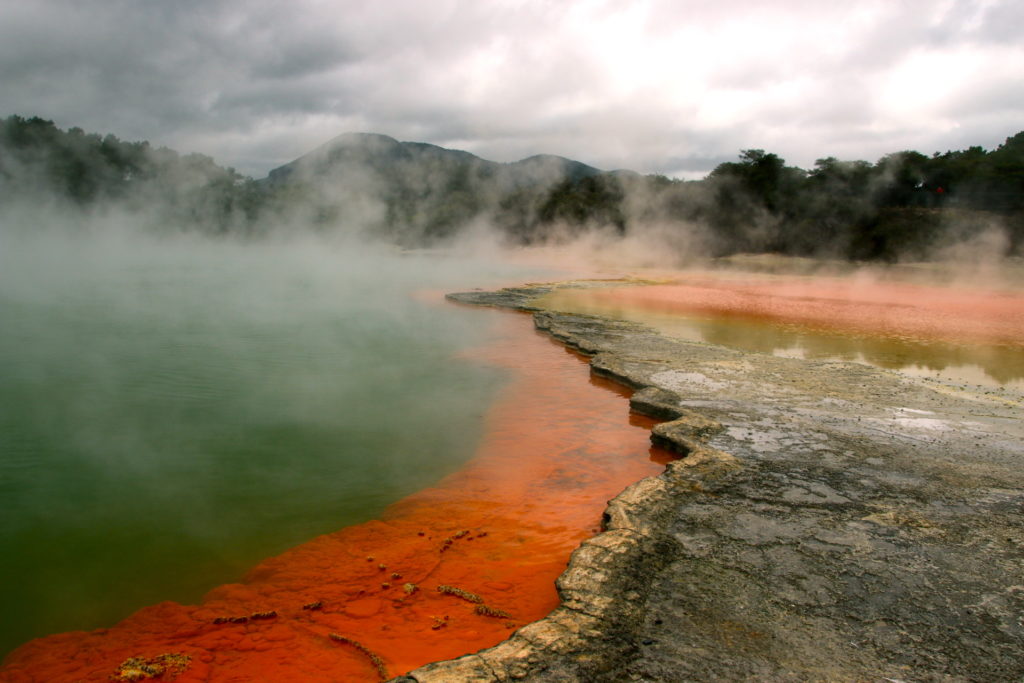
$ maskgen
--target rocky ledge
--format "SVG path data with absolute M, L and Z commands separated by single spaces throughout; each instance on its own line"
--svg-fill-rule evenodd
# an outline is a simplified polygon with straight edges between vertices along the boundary
M 562 606 L 491 649 L 411 671 L 400 682 L 505 681 L 1021 681 L 1024 669 L 1024 396 L 1008 390 L 993 391 L 911 378 L 857 364 L 790 359 L 671 339 L 633 323 L 540 310 L 534 302 L 550 285 L 450 295 L 456 301 L 534 311 L 536 327 L 591 357 L 591 371 L 634 388 L 630 409 L 664 420 L 652 431 L 652 440 L 683 455 L 660 475 L 637 482 L 608 504 L 603 533 L 581 544 L 557 583 Z

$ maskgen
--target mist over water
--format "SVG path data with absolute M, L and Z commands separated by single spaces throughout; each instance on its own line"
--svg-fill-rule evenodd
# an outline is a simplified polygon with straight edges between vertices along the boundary
M 526 269 L 313 240 L 251 244 L 193 239 L 126 238 L 118 230 L 84 236 L 23 226 L 0 232 L 0 552 L 0 656 L 29 638 L 53 632 L 107 626 L 142 606 L 163 600 L 195 601 L 210 587 L 239 579 L 256 561 L 317 535 L 374 517 L 388 504 L 452 472 L 473 453 L 485 407 L 502 379 L 497 370 L 458 359 L 460 350 L 484 340 L 487 314 L 449 305 L 424 303 L 417 291 L 457 289 L 535 275 Z

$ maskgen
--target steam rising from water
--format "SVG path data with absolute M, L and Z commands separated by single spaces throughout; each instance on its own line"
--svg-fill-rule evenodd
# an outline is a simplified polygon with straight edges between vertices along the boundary
M 641 267 L 667 268 L 697 261 L 714 248 L 706 225 L 676 220 L 638 185 L 628 190 L 623 204 L 630 230 L 605 225 L 553 226 L 542 250 L 511 250 L 484 210 L 471 226 L 438 242 L 450 255 L 406 255 L 365 238 L 383 211 L 370 178 L 333 222 L 323 223 L 302 201 L 264 219 L 250 233 L 232 239 L 203 237 L 131 202 L 71 211 L 39 194 L 0 214 L 0 440 L 5 446 L 0 469 L 0 602 L 5 605 L 0 652 L 35 634 L 107 624 L 140 605 L 166 599 L 190 600 L 213 584 L 233 579 L 258 559 L 315 535 L 373 515 L 389 502 L 454 468 L 471 452 L 481 410 L 498 380 L 493 373 L 454 360 L 460 349 L 479 340 L 484 312 L 425 306 L 412 296 L 413 291 L 466 289 L 541 279 L 550 274 L 521 265 L 539 259 L 581 275 L 625 275 Z M 977 283 L 980 274 L 997 284 L 1020 269 L 992 265 L 1005 244 L 1000 225 L 942 247 L 958 267 L 924 270 L 926 276 Z M 841 272 L 853 281 L 884 279 L 896 271 L 807 260 L 807 273 Z M 680 188 L 688 202 L 707 201 L 697 186 Z M 337 187 L 314 187 L 316 197 L 333 197 Z M 755 222 L 747 227 L 754 236 L 773 227 Z
M 404 256 L 384 248 L 308 238 L 250 244 L 189 237 L 141 237 L 125 225 L 93 223 L 83 232 L 64 224 L 6 225 L 0 236 L 0 420 L 0 556 L 1 652 L 42 633 L 110 624 L 140 606 L 166 599 L 193 600 L 215 584 L 236 579 L 259 559 L 312 537 L 375 516 L 384 506 L 450 472 L 472 453 L 482 410 L 500 379 L 495 371 L 457 359 L 460 350 L 483 339 L 486 314 L 422 300 L 421 289 L 441 291 L 539 274 L 521 267 L 432 256 Z

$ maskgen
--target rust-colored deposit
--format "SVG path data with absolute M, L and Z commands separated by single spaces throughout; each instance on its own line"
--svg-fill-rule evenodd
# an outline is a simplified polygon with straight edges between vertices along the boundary
M 845 277 L 732 277 L 727 274 L 704 274 L 685 276 L 664 284 L 574 291 L 570 295 L 577 301 L 586 301 L 608 310 L 645 309 L 654 312 L 699 315 L 732 316 L 796 324 L 848 333 L 861 333 L 926 340 L 1019 345 L 1024 339 L 1024 294 L 1019 291 L 867 280 Z
M 461 655 L 500 643 L 518 626 L 542 617 L 558 604 L 554 584 L 575 545 L 596 531 L 606 501 L 632 482 L 661 470 L 662 459 L 648 447 L 649 421 L 628 417 L 623 393 L 588 378 L 582 361 L 531 329 L 528 318 L 502 313 L 500 341 L 471 355 L 513 369 L 514 378 L 487 415 L 487 430 L 475 459 L 440 484 L 393 505 L 385 518 L 322 536 L 255 567 L 242 583 L 218 586 L 198 606 L 167 602 L 143 609 L 110 629 L 54 635 L 28 643 L 10 655 L 0 673 L 4 682 L 147 680 L 268 682 L 295 681 L 373 681 L 405 672 L 428 662 Z

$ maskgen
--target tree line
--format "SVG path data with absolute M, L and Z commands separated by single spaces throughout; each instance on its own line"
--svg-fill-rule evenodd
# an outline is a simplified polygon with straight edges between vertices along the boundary
M 50 121 L 35 117 L 11 116 L 0 121 L 0 201 L 4 206 L 20 202 L 49 203 L 81 211 L 99 210 L 116 207 L 153 216 L 157 220 L 175 227 L 223 233 L 242 229 L 258 215 L 261 202 L 259 184 L 229 168 L 220 167 L 211 157 L 200 154 L 180 154 L 165 147 L 154 148 L 147 142 L 122 141 L 112 134 L 101 136 L 75 127 L 63 132 Z
M 915 151 L 897 151 L 874 162 L 821 158 L 810 171 L 787 165 L 780 156 L 760 149 L 743 150 L 736 161 L 719 164 L 704 181 L 686 181 L 629 172 L 603 172 L 567 159 L 535 157 L 515 164 L 496 164 L 469 154 L 418 143 L 402 143 L 380 136 L 356 136 L 319 154 L 317 164 L 301 165 L 302 158 L 256 181 L 199 154 L 186 154 L 72 128 L 64 131 L 45 119 L 11 116 L 0 121 L 0 202 L 7 205 L 29 197 L 90 211 L 115 206 L 155 216 L 161 224 L 218 234 L 253 234 L 301 220 L 319 230 L 344 229 L 358 218 L 369 233 L 408 245 L 431 244 L 454 236 L 481 219 L 495 226 L 509 241 L 526 244 L 574 237 L 591 230 L 663 237 L 685 233 L 707 253 L 771 252 L 865 260 L 925 259 L 947 246 L 997 235 L 992 248 L 1003 254 L 1024 255 L 1024 131 L 991 150 L 975 147 L 927 156 Z

